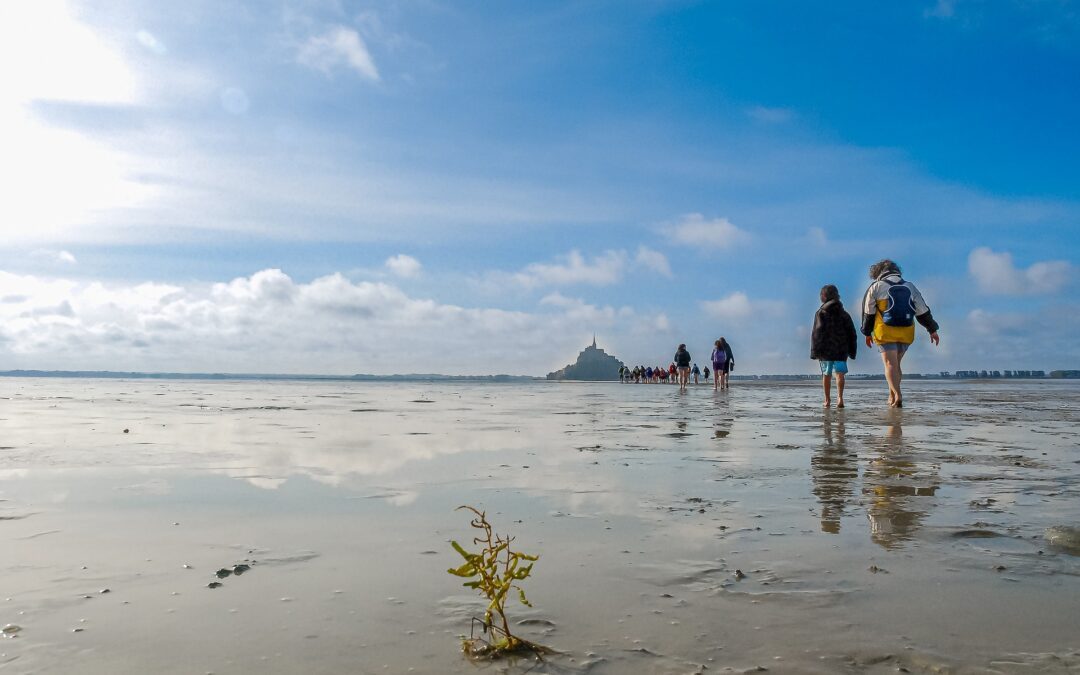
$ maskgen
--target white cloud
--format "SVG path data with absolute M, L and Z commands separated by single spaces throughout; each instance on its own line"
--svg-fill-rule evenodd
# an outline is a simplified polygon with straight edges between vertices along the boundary
M 700 302 L 703 311 L 713 318 L 729 320 L 740 320 L 758 316 L 775 316 L 783 311 L 784 307 L 782 301 L 768 300 L 751 300 L 743 291 L 735 291 L 720 299 Z
M 218 301 L 230 303 L 237 302 L 265 305 L 269 304 L 290 303 L 296 296 L 299 290 L 291 278 L 279 269 L 267 269 L 256 273 L 250 277 L 240 277 L 228 283 L 213 284 L 210 297 Z
M 529 265 L 521 271 L 513 275 L 514 281 L 523 286 L 530 288 L 547 285 L 591 284 L 601 286 L 614 284 L 622 279 L 628 257 L 625 251 L 607 251 L 588 260 L 577 250 L 572 250 L 566 255 L 559 258 L 559 262 L 553 264 L 535 263 Z
M 541 305 L 553 306 L 565 311 L 567 316 L 573 320 L 588 325 L 610 325 L 621 312 L 610 306 L 599 307 L 588 303 L 581 299 L 568 297 L 556 292 L 548 295 L 541 299 Z M 632 311 L 624 308 L 623 316 L 631 315 Z
M 967 321 L 970 329 L 974 334 L 985 337 L 990 336 L 996 336 L 1009 327 L 1010 321 L 1005 319 L 1000 315 L 997 315 L 982 309 L 975 309 L 970 311 L 967 317 Z
M 392 273 L 397 276 L 404 278 L 411 278 L 417 276 L 422 268 L 421 263 L 414 257 L 404 254 L 400 254 L 388 258 L 385 262 L 385 267 Z
M 152 52 L 158 55 L 163 55 L 167 53 L 167 48 L 158 38 L 148 31 L 144 29 L 136 32 L 136 38 L 140 45 Z
M 635 262 L 664 276 L 671 277 L 672 273 L 669 262 L 666 256 L 660 252 L 641 245 L 638 248 L 635 258 Z
M 365 78 L 377 82 L 380 76 L 373 60 L 363 40 L 356 31 L 342 26 L 334 26 L 324 34 L 310 37 L 300 48 L 297 58 L 300 63 L 328 74 L 334 68 L 342 66 L 353 70 Z
M 1048 370 L 1073 368 L 1080 357 L 1080 345 L 1075 338 L 1075 331 L 1071 322 L 1061 320 L 1061 315 L 1074 315 L 1080 308 L 1073 304 L 1057 304 L 1051 307 L 1035 308 L 1029 311 L 996 312 L 977 308 L 970 311 L 954 339 L 963 341 L 962 348 L 956 350 L 954 369 L 1043 369 Z
M 692 213 L 684 216 L 680 222 L 670 228 L 669 233 L 673 240 L 677 243 L 693 246 L 722 249 L 726 249 L 749 239 L 749 234 L 737 227 L 725 218 L 716 218 L 708 220 L 700 213 Z
M 1038 262 L 1025 269 L 1015 267 L 1011 254 L 1007 252 L 996 253 L 988 247 L 981 247 L 972 251 L 968 260 L 969 272 L 983 292 L 1010 295 L 1029 295 L 1054 293 L 1062 289 L 1069 281 L 1073 274 L 1073 266 L 1068 262 L 1063 260 Z
M 127 369 L 157 371 L 378 373 L 411 372 L 542 374 L 566 364 L 564 359 L 580 350 L 594 330 L 647 344 L 656 330 L 636 331 L 653 313 L 640 314 L 630 307 L 597 306 L 555 294 L 547 296 L 536 311 L 512 311 L 480 307 L 469 308 L 411 296 L 390 283 L 354 282 L 337 273 L 301 283 L 277 269 L 266 269 L 249 276 L 212 284 L 108 284 L 0 273 L 0 358 L 7 368 L 82 369 Z
M 70 265 L 77 264 L 77 260 L 73 254 L 66 250 L 38 249 L 31 252 L 30 256 L 36 260 L 47 263 Z

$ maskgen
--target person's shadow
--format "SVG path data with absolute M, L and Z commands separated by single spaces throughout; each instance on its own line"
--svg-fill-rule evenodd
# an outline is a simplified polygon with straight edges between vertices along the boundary
M 876 443 L 878 447 L 869 461 L 863 476 L 863 494 L 867 499 L 867 514 L 870 524 L 871 539 L 886 549 L 897 548 L 912 539 L 933 505 L 933 501 L 921 498 L 934 496 L 938 487 L 938 475 L 925 470 L 918 460 L 917 451 L 903 438 L 903 409 L 890 409 L 886 418 L 885 433 Z
M 854 483 L 858 476 L 857 455 L 849 450 L 847 444 L 844 411 L 824 410 L 822 423 L 823 439 L 810 458 L 813 487 L 812 492 L 817 497 L 820 508 L 820 524 L 822 532 L 838 535 L 846 508 L 854 500 Z

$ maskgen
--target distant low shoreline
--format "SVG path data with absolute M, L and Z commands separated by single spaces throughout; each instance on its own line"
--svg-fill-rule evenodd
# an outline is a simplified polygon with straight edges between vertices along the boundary
M 352 375 L 286 374 L 222 373 L 198 373 L 95 371 L 0 370 L 1 377 L 56 378 L 121 379 L 202 380 L 308 381 L 342 381 L 433 382 L 437 381 L 458 382 L 522 382 L 544 379 L 539 377 L 500 374 L 492 375 L 393 374 L 387 375 L 356 374 Z
M 0 377 L 112 379 L 289 381 L 431 382 L 478 382 L 501 383 L 551 382 L 542 376 L 510 375 L 503 374 L 489 375 L 400 374 L 384 375 L 363 374 L 345 375 L 227 373 L 201 373 L 93 371 L 9 370 L 0 372 Z M 1080 371 L 1052 371 L 1048 375 L 1014 376 L 974 375 L 906 374 L 904 379 L 946 381 L 1017 380 L 1043 381 L 1080 378 Z M 769 382 L 814 381 L 821 378 L 816 374 L 740 375 L 732 374 L 731 380 Z M 885 377 L 881 374 L 850 374 L 848 380 L 880 380 Z M 558 380 L 559 382 L 619 382 L 616 380 Z

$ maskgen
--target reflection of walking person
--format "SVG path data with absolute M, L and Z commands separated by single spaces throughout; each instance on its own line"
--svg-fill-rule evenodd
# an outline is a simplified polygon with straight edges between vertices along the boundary
M 820 299 L 822 303 L 815 316 L 811 337 L 811 358 L 819 361 L 822 375 L 822 383 L 824 395 L 824 407 L 828 408 L 831 403 L 831 382 L 834 374 L 837 382 L 838 408 L 844 408 L 845 376 L 848 370 L 847 365 L 847 358 L 855 359 L 857 350 L 857 336 L 853 321 L 841 303 L 837 287 L 830 284 L 823 287 L 820 292 Z
M 867 348 L 876 343 L 881 354 L 889 389 L 889 406 L 902 408 L 903 402 L 900 386 L 902 377 L 901 362 L 905 353 L 916 337 L 914 324 L 916 320 L 928 331 L 931 342 L 935 345 L 939 344 L 938 326 L 921 294 L 915 286 L 902 278 L 899 266 L 891 260 L 883 259 L 870 267 L 869 274 L 872 281 L 864 297 L 862 311 L 862 332 L 866 337 Z
M 840 531 L 841 522 L 848 504 L 855 501 L 854 485 L 859 476 L 858 461 L 858 454 L 849 450 L 846 444 L 846 437 L 844 416 L 827 411 L 823 416 L 823 443 L 811 456 L 810 461 L 813 486 L 812 491 L 818 499 L 820 506 L 820 525 L 823 532 L 837 535 Z
M 713 365 L 714 377 L 714 390 L 728 388 L 728 376 L 734 365 L 733 353 L 730 346 L 724 337 L 720 337 L 714 344 L 715 348 L 712 352 L 711 359 Z

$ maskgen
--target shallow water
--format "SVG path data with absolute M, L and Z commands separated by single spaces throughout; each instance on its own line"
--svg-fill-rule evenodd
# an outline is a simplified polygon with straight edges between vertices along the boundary
M 911 383 L 902 411 L 884 409 L 882 383 L 854 383 L 846 411 L 821 411 L 817 386 L 736 382 L 727 392 L 659 385 L 577 384 L 436 384 L 65 380 L 0 379 L 0 624 L 21 628 L 0 640 L 0 671 L 21 673 L 474 672 L 624 673 L 769 672 L 1080 672 L 1080 556 L 1046 537 L 1080 525 L 1080 386 L 1070 383 Z M 522 550 L 542 556 L 526 586 L 535 607 L 508 606 L 520 635 L 561 651 L 542 663 L 526 660 L 477 666 L 459 656 L 458 639 L 484 607 L 445 570 L 459 563 L 448 542 L 472 537 L 460 504 L 478 505 Z M 252 565 L 243 575 L 214 575 L 239 563 Z

